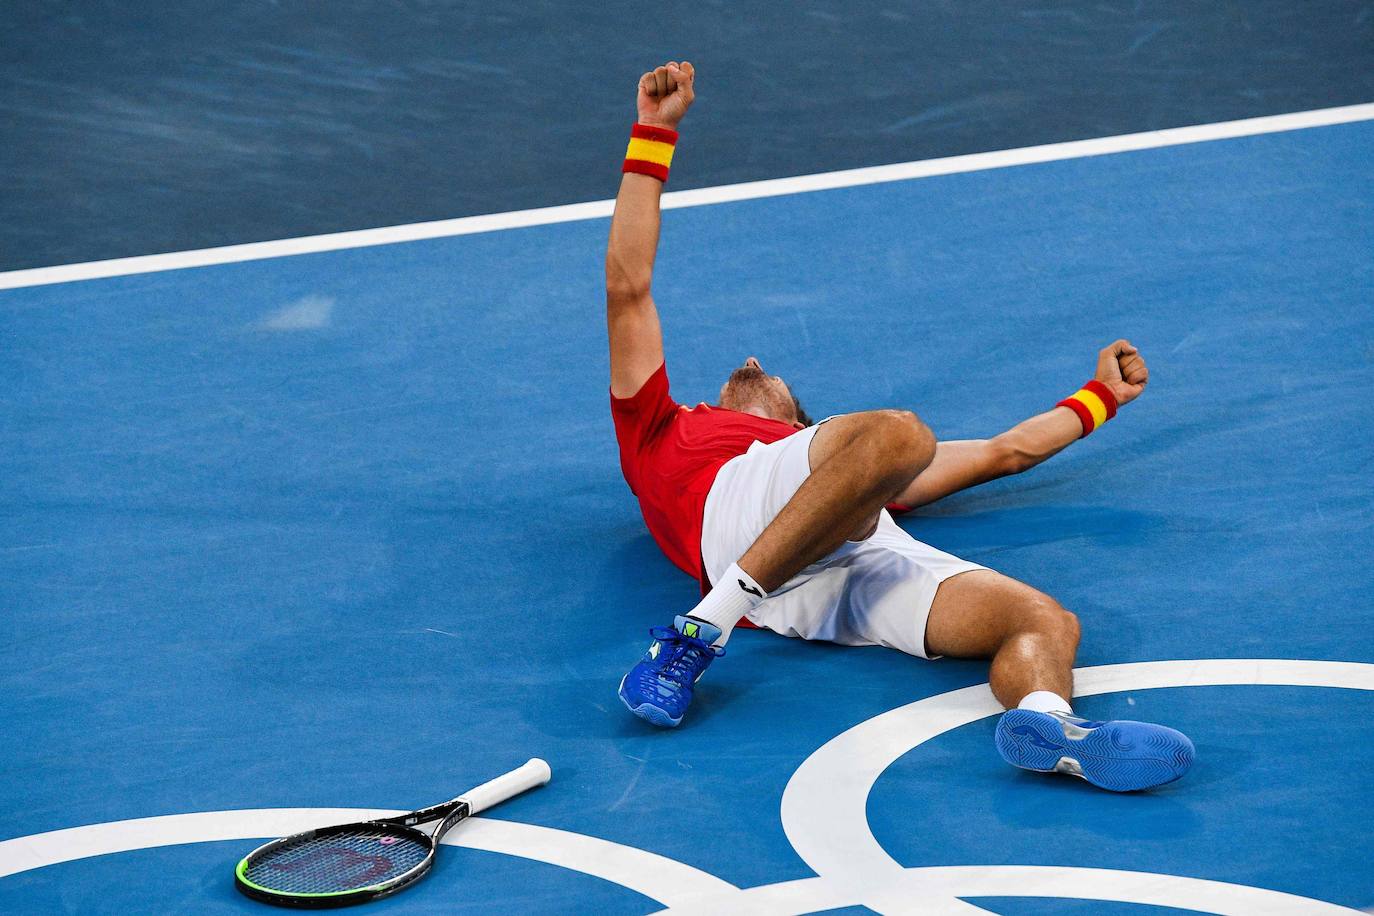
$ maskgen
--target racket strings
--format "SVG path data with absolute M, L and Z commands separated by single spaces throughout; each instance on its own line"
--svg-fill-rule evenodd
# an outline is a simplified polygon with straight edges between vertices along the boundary
M 312 837 L 274 849 L 247 864 L 244 875 L 252 883 L 278 892 L 300 894 L 318 894 L 341 893 L 390 881 L 404 874 L 423 862 L 429 853 L 428 845 L 412 838 L 384 832 L 357 830 Z

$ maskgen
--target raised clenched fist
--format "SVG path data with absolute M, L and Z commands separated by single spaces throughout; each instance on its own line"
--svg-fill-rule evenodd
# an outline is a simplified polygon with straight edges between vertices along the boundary
M 1137 349 L 1125 340 L 1121 338 L 1100 351 L 1095 378 L 1111 390 L 1119 405 L 1124 405 L 1140 395 L 1148 382 L 1149 372 Z
M 694 83 L 695 71 L 692 63 L 671 61 L 642 75 L 639 82 L 637 99 L 638 121 L 643 124 L 675 129 L 694 99 Z

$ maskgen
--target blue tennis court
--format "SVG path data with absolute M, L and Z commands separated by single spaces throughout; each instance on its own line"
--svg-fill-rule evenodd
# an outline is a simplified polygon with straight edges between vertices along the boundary
M 1124 335 L 1150 360 L 1151 386 L 1107 428 L 1033 472 L 957 495 L 899 521 L 919 539 L 1037 586 L 1076 612 L 1084 625 L 1077 706 L 1086 716 L 1166 721 L 1194 737 L 1199 761 L 1188 778 L 1147 795 L 1118 795 L 1010 769 L 995 754 L 987 665 L 736 632 L 682 729 L 655 732 L 625 712 L 614 692 L 656 625 L 693 605 L 697 586 L 660 555 L 621 476 L 608 408 L 602 263 L 606 218 L 0 291 L 0 506 L 0 769 L 0 913 L 265 913 L 233 890 L 232 864 L 259 841 L 306 827 L 430 804 L 538 755 L 552 764 L 552 782 L 454 830 L 425 883 L 370 909 L 401 913 L 1095 913 L 1341 913 L 1374 911 L 1368 825 L 1374 817 L 1374 441 L 1374 121 L 1309 129 L 667 210 L 655 281 L 676 399 L 708 402 L 744 355 L 758 354 L 817 416 L 889 406 L 916 409 L 941 439 L 988 436 L 1051 404 L 1090 374 L 1098 348 Z

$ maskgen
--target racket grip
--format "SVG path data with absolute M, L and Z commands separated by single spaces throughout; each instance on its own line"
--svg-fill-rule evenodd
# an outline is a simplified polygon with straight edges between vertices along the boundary
M 469 805 L 469 813 L 474 815 L 519 794 L 548 782 L 551 777 L 551 770 L 547 762 L 539 758 L 532 758 L 521 766 L 473 789 L 458 798 Z

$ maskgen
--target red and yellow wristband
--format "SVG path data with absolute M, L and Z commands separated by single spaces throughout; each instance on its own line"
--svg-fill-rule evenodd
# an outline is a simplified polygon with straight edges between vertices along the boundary
M 637 173 L 649 175 L 663 182 L 667 181 L 675 147 L 679 134 L 675 130 L 637 123 L 633 127 L 623 166 L 622 173 Z
M 1081 422 L 1083 430 L 1080 438 L 1085 437 L 1116 415 L 1118 405 L 1114 395 L 1104 384 L 1094 379 L 1089 381 L 1079 390 L 1069 397 L 1057 403 L 1055 407 L 1066 407 L 1074 411 Z

